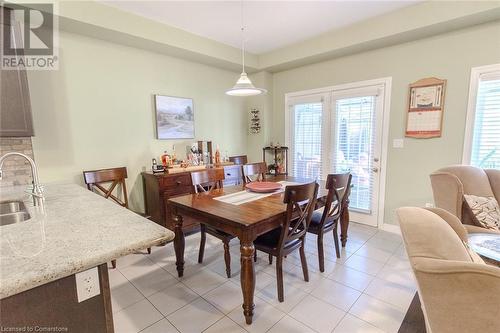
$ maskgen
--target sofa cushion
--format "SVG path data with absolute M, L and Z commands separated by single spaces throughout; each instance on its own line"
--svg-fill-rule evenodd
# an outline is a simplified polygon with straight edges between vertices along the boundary
M 494 197 L 486 197 L 464 194 L 464 197 L 469 207 L 476 218 L 480 225 L 487 229 L 500 230 L 500 210 L 499 205 L 497 201 Z

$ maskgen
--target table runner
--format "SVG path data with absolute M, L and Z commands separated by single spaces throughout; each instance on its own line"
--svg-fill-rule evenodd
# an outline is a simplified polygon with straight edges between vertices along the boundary
M 235 205 L 239 205 L 267 197 L 284 191 L 284 188 L 287 186 L 301 184 L 296 182 L 280 181 L 276 183 L 279 183 L 283 185 L 282 189 L 269 193 L 259 193 L 253 192 L 246 190 L 244 190 L 237 192 L 214 198 L 216 200 L 227 203 Z

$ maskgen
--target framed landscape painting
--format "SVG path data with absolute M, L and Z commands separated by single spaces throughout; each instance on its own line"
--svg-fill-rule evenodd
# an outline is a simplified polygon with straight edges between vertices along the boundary
M 193 100 L 190 98 L 175 97 L 160 95 L 155 95 L 156 122 L 157 136 L 158 139 L 190 139 L 194 138 L 194 117 Z

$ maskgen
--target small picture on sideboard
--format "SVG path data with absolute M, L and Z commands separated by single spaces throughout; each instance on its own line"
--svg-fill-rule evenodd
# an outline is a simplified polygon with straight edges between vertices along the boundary
M 189 98 L 176 97 L 160 95 L 155 95 L 155 107 L 156 121 L 157 139 L 190 139 L 194 138 L 194 115 L 193 100 Z

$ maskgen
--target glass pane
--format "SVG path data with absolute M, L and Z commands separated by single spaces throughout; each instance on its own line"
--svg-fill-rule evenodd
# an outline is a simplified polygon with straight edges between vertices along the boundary
M 471 158 L 471 165 L 488 169 L 500 169 L 500 80 L 479 81 L 476 107 L 472 147 Z
M 334 172 L 338 173 L 350 171 L 352 175 L 352 182 L 353 186 L 351 190 L 350 201 L 350 208 L 356 209 L 370 214 L 372 207 L 373 183 L 373 173 L 371 172 L 373 156 L 374 137 L 375 131 L 374 127 L 375 103 L 375 96 L 367 96 L 365 97 L 360 97 L 340 99 L 336 101 L 335 120 L 336 128 L 334 128 L 336 147 L 333 166 Z
M 309 178 L 316 179 L 321 177 L 321 150 L 322 144 L 321 140 L 322 114 L 322 103 L 294 104 L 293 113 L 294 120 L 293 135 L 293 162 L 291 174 L 296 177 Z

